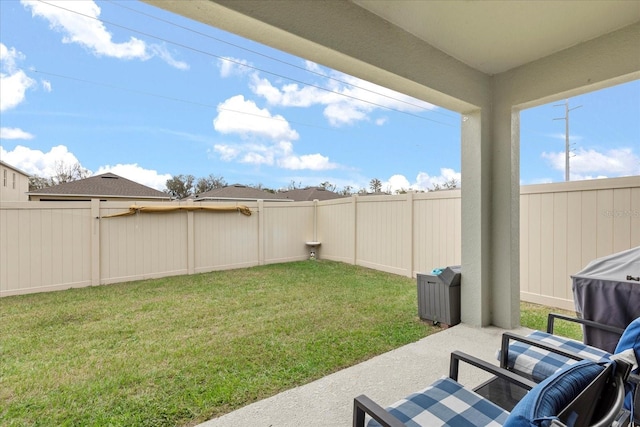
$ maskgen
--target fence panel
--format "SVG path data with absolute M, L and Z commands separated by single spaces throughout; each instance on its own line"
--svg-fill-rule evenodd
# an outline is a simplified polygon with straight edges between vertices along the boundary
M 310 254 L 304 242 L 312 241 L 316 238 L 314 229 L 315 207 L 315 202 L 265 202 L 263 209 L 260 214 L 264 216 L 264 230 L 261 231 L 264 237 L 264 263 L 273 263 L 286 262 L 307 259 Z
M 25 289 L 35 292 L 64 289 L 89 285 L 91 281 L 90 255 L 91 229 L 90 204 L 86 202 L 62 203 L 17 202 L 9 203 L 4 202 L 0 211 L 0 295 L 5 296 L 24 293 Z
M 187 212 L 181 211 L 166 213 L 137 213 L 131 216 L 104 218 L 107 216 L 128 210 L 130 203 L 118 202 L 101 202 L 100 218 L 100 283 L 111 283 L 183 274 L 187 274 L 188 237 L 187 232 Z M 153 203 L 144 203 L 148 206 L 157 205 Z
M 354 197 L 322 202 L 318 204 L 317 211 L 317 239 L 321 244 L 320 255 L 323 258 L 352 264 L 356 264 L 355 245 L 355 239 L 356 221 L 355 217 L 357 197 Z
M 192 214 L 194 218 L 194 246 L 195 272 L 202 272 L 254 266 L 259 264 L 258 232 L 259 234 L 257 203 L 243 204 L 251 209 L 253 215 L 249 217 L 237 212 L 224 213 L 204 211 L 197 211 Z
M 368 196 L 366 197 L 358 197 L 357 203 L 356 226 L 356 263 L 367 267 L 402 275 L 411 275 L 411 270 L 406 268 L 411 258 L 410 229 L 411 223 L 408 219 L 408 206 L 406 196 Z
M 636 231 L 640 226 L 640 202 L 640 177 L 629 177 L 600 180 L 528 186 L 521 188 L 521 219 L 520 223 L 521 253 L 520 259 L 521 273 L 520 289 L 523 300 L 574 310 L 571 275 L 579 271 L 594 259 L 640 245 L 640 239 Z
M 414 275 L 418 273 L 428 273 L 437 268 L 454 265 L 460 265 L 461 261 L 461 207 L 460 190 L 416 194 L 414 198 L 413 229 L 414 265 Z

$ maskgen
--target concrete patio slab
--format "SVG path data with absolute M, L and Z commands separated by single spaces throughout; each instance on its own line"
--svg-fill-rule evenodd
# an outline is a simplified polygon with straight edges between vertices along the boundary
M 437 333 L 416 342 L 386 353 L 354 366 L 337 372 L 305 385 L 288 390 L 215 419 L 202 423 L 200 427 L 284 427 L 313 426 L 344 427 L 351 426 L 353 398 L 364 393 L 384 407 L 448 374 L 450 353 L 455 350 L 463 351 L 497 365 L 496 352 L 499 347 L 503 329 L 493 327 L 477 328 L 461 324 Z M 459 380 L 462 384 L 472 387 L 487 379 L 489 375 L 467 365 L 462 365 Z M 511 331 L 525 335 L 532 331 L 522 328 Z

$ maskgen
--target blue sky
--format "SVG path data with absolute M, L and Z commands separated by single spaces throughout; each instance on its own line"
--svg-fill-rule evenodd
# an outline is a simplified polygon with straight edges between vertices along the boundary
M 259 44 L 135 1 L 70 1 L 66 2 L 2 0 L 0 4 L 0 158 L 30 174 L 50 175 L 56 162 L 78 163 L 95 174 L 110 171 L 161 190 L 172 175 L 221 176 L 228 182 L 284 189 L 290 184 L 313 186 L 327 181 L 338 187 L 367 188 L 372 177 L 382 181 L 384 190 L 412 189 L 425 190 L 452 178 L 460 181 L 460 115 Z M 640 175 L 640 81 L 569 99 L 571 110 L 572 179 Z M 564 120 L 564 108 L 553 104 L 524 111 L 521 116 L 521 184 L 564 181 Z

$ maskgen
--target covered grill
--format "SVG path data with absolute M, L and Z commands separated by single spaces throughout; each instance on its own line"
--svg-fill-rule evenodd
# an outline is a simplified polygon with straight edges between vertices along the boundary
M 582 318 L 617 327 L 624 328 L 636 318 L 640 317 L 640 246 L 628 250 L 597 259 L 591 262 L 581 271 L 572 276 L 575 307 L 578 314 Z M 584 342 L 612 353 L 620 336 L 612 333 L 591 328 L 584 328 Z

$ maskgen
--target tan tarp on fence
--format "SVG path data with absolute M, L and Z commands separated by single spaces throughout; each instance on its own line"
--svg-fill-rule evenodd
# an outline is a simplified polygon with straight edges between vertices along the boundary
M 191 205 L 183 206 L 143 206 L 131 205 L 128 211 L 104 216 L 100 218 L 109 218 L 133 215 L 137 213 L 162 213 L 178 211 L 194 211 L 201 210 L 217 212 L 239 212 L 247 216 L 251 216 L 252 212 L 247 206 L 195 206 Z

